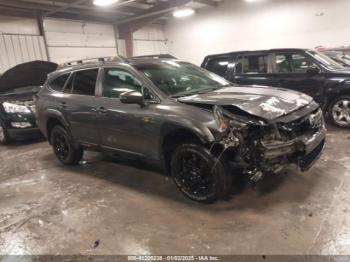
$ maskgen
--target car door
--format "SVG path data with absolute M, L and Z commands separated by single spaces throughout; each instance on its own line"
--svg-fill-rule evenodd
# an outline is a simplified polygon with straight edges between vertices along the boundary
M 228 75 L 228 80 L 234 83 L 242 85 L 259 85 L 266 86 L 271 85 L 271 81 L 270 74 L 271 70 L 269 62 L 269 54 L 266 52 L 250 52 L 248 53 L 243 53 L 237 54 L 233 60 L 233 65 L 228 67 L 230 67 L 230 71 Z
M 322 95 L 324 90 L 323 86 L 326 80 L 322 73 L 317 73 L 317 71 L 313 74 L 308 73 L 310 68 L 315 68 L 321 71 L 322 70 L 306 53 L 297 51 L 292 52 L 278 52 L 274 53 L 271 58 L 273 66 L 273 79 L 277 86 L 301 92 L 309 95 L 313 97 L 316 101 L 320 102 L 322 99 Z
M 87 144 L 98 145 L 100 141 L 96 127 L 97 115 L 95 107 L 95 95 L 97 79 L 99 68 L 93 68 L 91 69 L 86 69 L 73 72 L 62 94 L 58 104 L 59 109 L 64 115 L 70 126 L 70 130 L 71 134 L 76 141 Z
M 101 144 L 102 148 L 115 150 L 136 155 L 145 155 L 151 158 L 148 154 L 155 145 L 151 138 L 156 131 L 154 117 L 155 113 L 156 99 L 154 94 L 149 91 L 135 75 L 134 73 L 122 67 L 105 67 L 101 70 L 99 85 L 99 94 L 96 100 L 98 115 L 98 128 L 100 136 L 102 140 Z M 120 95 L 129 91 L 140 91 L 148 102 L 145 106 L 134 104 L 123 104 L 120 100 Z

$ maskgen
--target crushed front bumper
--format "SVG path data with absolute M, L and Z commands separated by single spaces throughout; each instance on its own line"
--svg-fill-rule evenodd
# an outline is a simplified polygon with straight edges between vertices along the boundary
M 263 150 L 263 155 L 266 160 L 269 160 L 287 156 L 294 160 L 290 162 L 297 164 L 300 167 L 302 171 L 306 171 L 311 168 L 321 155 L 323 151 L 325 146 L 326 134 L 326 128 L 322 128 L 315 132 L 309 133 L 289 141 L 278 141 L 262 142 Z

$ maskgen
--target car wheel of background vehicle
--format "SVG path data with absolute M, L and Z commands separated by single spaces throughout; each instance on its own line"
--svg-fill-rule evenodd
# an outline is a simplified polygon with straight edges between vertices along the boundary
M 334 100 L 334 101 L 331 105 L 329 111 L 329 115 L 331 120 L 333 124 L 337 126 L 342 127 L 350 128 L 350 96 L 342 96 L 338 98 Z
M 0 119 L 0 144 L 4 145 L 9 143 L 10 142 L 10 138 L 7 132 L 6 128 Z
M 186 196 L 195 201 L 206 203 L 211 203 L 221 198 L 227 197 L 230 193 L 232 185 L 232 180 L 231 175 L 228 169 L 228 166 L 223 158 L 219 160 L 206 149 L 200 145 L 190 144 L 185 144 L 178 147 L 172 157 L 171 162 L 171 174 L 177 186 Z
M 78 164 L 81 160 L 83 156 L 83 149 L 79 146 L 78 148 L 74 147 L 74 144 L 73 144 L 71 139 L 66 130 L 61 126 L 55 126 L 52 131 L 51 134 L 51 140 L 50 140 L 55 154 L 59 161 L 65 165 L 74 165 Z

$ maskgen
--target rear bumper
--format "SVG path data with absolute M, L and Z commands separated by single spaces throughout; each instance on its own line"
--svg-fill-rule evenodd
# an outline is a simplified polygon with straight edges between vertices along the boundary
M 42 137 L 42 135 L 39 129 L 40 128 L 27 128 L 23 129 L 17 128 L 15 129 L 8 129 L 7 131 L 10 138 L 14 140 L 27 140 L 34 139 Z
M 281 157 L 289 157 L 291 163 L 295 163 L 300 167 L 302 171 L 306 171 L 311 168 L 321 155 L 325 147 L 326 133 L 326 128 L 321 128 L 320 130 L 311 134 L 305 135 L 289 141 L 276 141 L 265 143 L 263 143 L 264 158 L 268 160 L 275 159 Z

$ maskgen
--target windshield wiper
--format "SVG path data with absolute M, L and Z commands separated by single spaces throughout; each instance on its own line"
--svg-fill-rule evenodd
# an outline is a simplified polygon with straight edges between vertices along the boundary
M 223 87 L 227 87 L 232 85 L 226 85 L 224 86 L 223 86 L 211 88 L 200 90 L 193 90 L 192 92 L 182 93 L 181 95 L 181 93 L 169 96 L 172 98 L 175 98 L 184 97 L 197 94 L 204 94 L 212 91 L 217 90 Z

